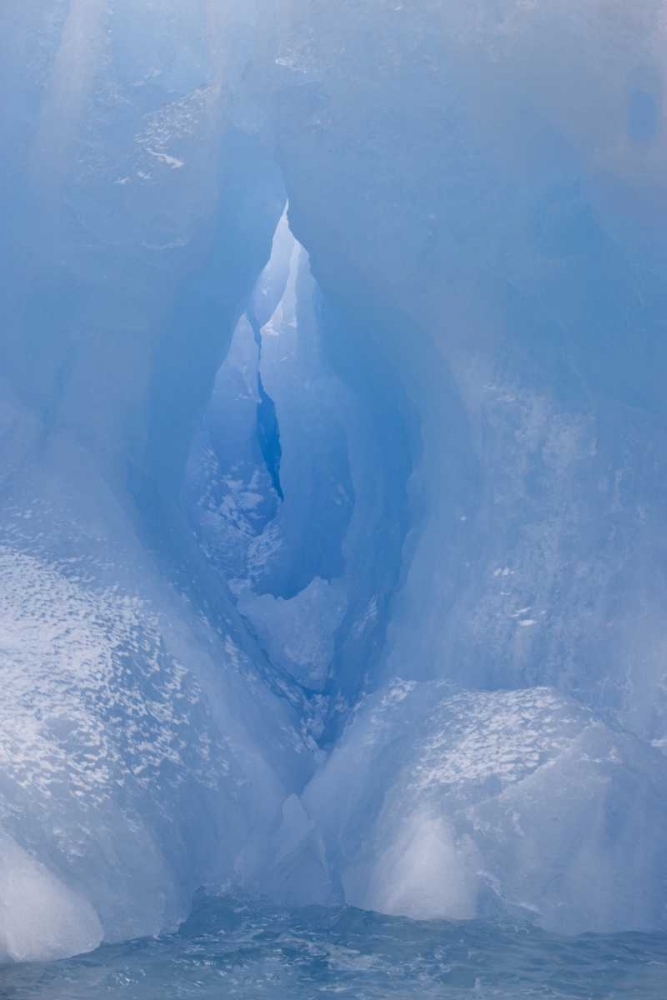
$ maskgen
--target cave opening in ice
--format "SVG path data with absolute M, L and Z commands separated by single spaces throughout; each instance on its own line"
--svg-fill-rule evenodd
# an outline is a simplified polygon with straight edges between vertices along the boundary
M 290 232 L 287 210 L 278 224 L 269 260 L 239 320 L 189 455 L 184 482 L 185 502 L 198 542 L 221 587 L 229 588 L 236 606 L 266 654 L 271 669 L 300 687 L 312 702 L 318 739 L 336 730 L 336 722 L 372 684 L 373 669 L 382 648 L 393 592 L 400 575 L 408 522 L 408 484 L 412 463 L 410 435 L 401 412 L 399 378 L 381 401 L 373 400 L 368 388 L 380 377 L 371 355 L 368 370 L 357 373 L 357 384 L 346 382 L 347 371 L 338 371 L 327 341 L 340 335 L 341 318 L 327 305 L 311 271 L 309 257 Z M 386 434 L 391 423 L 395 429 L 390 460 L 386 461 Z

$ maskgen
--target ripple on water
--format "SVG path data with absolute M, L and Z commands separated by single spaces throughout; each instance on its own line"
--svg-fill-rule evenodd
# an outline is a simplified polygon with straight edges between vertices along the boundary
M 241 998 L 245 1000 L 312 1000 L 316 997 L 412 1000 L 476 998 L 563 1000 L 664 1000 L 667 996 L 667 935 L 635 934 L 559 939 L 522 924 L 417 922 L 349 909 L 328 910 L 317 908 L 288 911 L 257 902 L 200 895 L 192 916 L 178 934 L 99 949 L 93 955 L 58 963 L 0 968 L 0 997 L 4 1000 L 169 1000 Z

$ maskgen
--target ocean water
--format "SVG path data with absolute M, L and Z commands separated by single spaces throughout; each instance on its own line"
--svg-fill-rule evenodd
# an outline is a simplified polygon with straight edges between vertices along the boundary
M 609 1000 L 665 1000 L 667 996 L 667 936 L 638 934 L 565 938 L 551 936 L 525 925 L 409 921 L 346 908 L 331 910 L 313 908 L 291 911 L 252 901 L 200 895 L 190 920 L 174 935 L 102 948 L 92 955 L 58 963 L 8 966 L 0 969 L 0 997 L 5 1000 L 183 1000 L 187 998 L 260 1000 L 309 1000 L 322 996 L 363 1000 L 386 998 L 454 1000 L 458 998 Z

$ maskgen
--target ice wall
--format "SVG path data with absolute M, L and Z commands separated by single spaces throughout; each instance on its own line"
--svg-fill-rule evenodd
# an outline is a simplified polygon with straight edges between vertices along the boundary
M 292 4 L 292 33 L 283 45 L 276 130 L 295 232 L 308 248 L 320 285 L 358 315 L 387 317 L 383 323 L 366 323 L 367 335 L 397 370 L 420 415 L 422 455 L 414 480 L 414 549 L 392 625 L 385 676 L 445 677 L 484 687 L 549 683 L 613 714 L 644 739 L 663 741 L 666 721 L 661 610 L 665 600 L 659 548 L 664 484 L 664 222 L 664 8 L 660 3 L 478 3 L 348 4 L 343 11 L 324 3 Z
M 186 916 L 193 891 L 203 883 L 254 882 L 286 797 L 301 786 L 313 767 L 293 698 L 272 692 L 264 655 L 224 590 L 209 586 L 209 570 L 194 541 L 179 496 L 190 441 L 237 321 L 270 254 L 272 236 L 285 204 L 282 181 L 256 138 L 234 127 L 224 98 L 238 70 L 233 52 L 246 45 L 251 9 L 237 10 L 236 38 L 214 34 L 202 4 L 192 11 L 178 3 L 116 4 L 9 3 L 1 13 L 4 139 L 0 411 L 3 466 L 0 476 L 0 649 L 3 697 L 0 712 L 0 958 L 52 957 L 93 948 L 100 942 L 157 933 Z M 230 45 L 229 64 L 221 69 L 221 54 Z
M 414 781 L 422 769 L 432 681 L 445 680 L 473 692 L 456 710 L 475 729 L 493 727 L 477 715 L 486 693 L 549 686 L 553 698 L 572 697 L 598 716 L 599 733 L 627 730 L 647 759 L 640 769 L 650 784 L 660 776 L 667 723 L 662 618 L 665 595 L 659 539 L 664 532 L 664 377 L 665 265 L 663 4 L 517 3 L 328 5 L 296 2 L 282 44 L 274 126 L 296 236 L 307 246 L 323 296 L 361 320 L 373 349 L 384 357 L 417 412 L 419 445 L 413 448 L 411 527 L 385 649 L 374 670 L 379 699 L 392 699 L 394 676 L 420 684 L 402 754 L 391 755 L 395 719 L 378 734 L 365 708 L 304 797 L 311 821 L 320 819 L 341 872 L 345 899 L 412 915 L 483 913 L 487 881 L 492 897 L 516 902 L 552 927 L 597 929 L 665 923 L 663 791 L 649 792 L 642 804 L 624 798 L 636 772 L 634 751 L 601 746 L 592 754 L 620 775 L 583 775 L 541 759 L 534 778 L 511 794 L 491 776 L 483 818 L 476 816 L 461 749 L 443 750 L 444 798 L 436 806 Z M 545 802 L 553 778 L 569 800 L 558 812 L 565 839 L 547 837 L 539 813 L 509 812 L 505 830 L 493 803 L 520 803 L 522 792 Z M 584 860 L 575 858 L 571 839 L 598 792 L 603 789 Z M 504 742 L 532 727 L 530 711 L 502 718 Z M 652 840 L 634 851 L 624 826 L 640 814 Z M 431 741 L 440 747 L 452 723 L 440 720 Z M 612 871 L 621 909 L 603 896 Z M 336 349 L 354 354 L 357 342 L 343 332 Z M 573 768 L 592 753 L 580 744 L 570 752 Z M 359 793 L 348 811 L 339 807 L 352 782 Z M 466 823 L 453 821 L 462 784 Z M 551 876 L 555 897 L 528 868 Z M 497 844 L 505 844 L 497 871 L 493 859 Z M 357 766 L 369 757 L 367 778 Z M 632 872 L 623 889 L 619 871 Z M 490 829 L 494 844 L 479 844 Z
M 412 917 L 519 914 L 561 931 L 665 927 L 665 748 L 667 723 L 663 628 L 665 252 L 664 4 L 655 2 L 326 2 L 9 0 L 0 11 L 0 102 L 3 120 L 0 377 L 0 662 L 0 958 L 52 957 L 175 925 L 199 884 L 242 884 L 295 902 L 347 902 Z
M 364 702 L 342 740 L 304 795 L 305 807 L 325 838 L 331 864 L 340 875 L 343 896 L 350 904 L 377 911 L 419 918 L 471 919 L 505 916 L 532 921 L 558 933 L 605 932 L 623 927 L 648 928 L 664 924 L 664 895 L 660 887 L 667 872 L 667 855 L 664 844 L 666 783 L 663 756 L 625 732 L 605 726 L 584 707 L 549 688 L 464 692 L 444 682 L 398 681 Z

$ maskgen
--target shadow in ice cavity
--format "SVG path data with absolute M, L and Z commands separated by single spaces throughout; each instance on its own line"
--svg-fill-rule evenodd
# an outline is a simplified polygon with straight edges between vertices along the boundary
M 246 314 L 252 330 L 258 353 L 257 364 L 257 388 L 259 400 L 257 407 L 257 438 L 261 453 L 273 487 L 282 502 L 285 498 L 281 483 L 280 472 L 282 457 L 282 450 L 279 424 L 276 405 L 273 399 L 266 391 L 261 372 L 262 354 L 263 348 L 261 328 L 254 311 L 251 307 Z
M 280 470 L 282 455 L 279 424 L 277 414 L 276 406 L 273 400 L 267 393 L 264 386 L 261 374 L 258 369 L 258 390 L 260 399 L 257 408 L 257 438 L 262 455 L 273 486 L 281 501 L 285 499 L 280 480 Z

